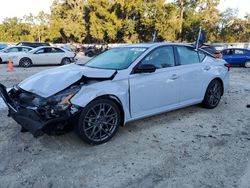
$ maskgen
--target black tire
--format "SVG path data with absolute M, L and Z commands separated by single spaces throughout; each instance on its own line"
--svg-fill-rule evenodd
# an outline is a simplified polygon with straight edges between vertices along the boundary
M 71 63 L 71 62 L 70 58 L 69 58 L 66 57 L 62 59 L 61 64 L 62 65 L 66 65 Z
M 21 59 L 20 58 L 19 65 L 21 67 L 27 68 L 32 66 L 33 64 L 31 60 L 31 59 L 25 57 Z
M 75 128 L 76 133 L 82 138 L 82 140 L 89 144 L 94 145 L 98 145 L 106 142 L 110 140 L 115 134 L 119 128 L 121 124 L 121 113 L 119 108 L 117 104 L 111 100 L 110 99 L 100 98 L 102 99 L 97 99 L 91 102 L 84 108 L 76 125 Z
M 2 64 L 2 59 L 0 57 L 0 64 Z
M 91 51 L 87 53 L 86 56 L 89 57 L 93 57 L 94 56 L 94 52 L 91 52 Z
M 250 61 L 246 61 L 244 65 L 245 68 L 250 68 Z
M 216 107 L 219 103 L 222 95 L 223 93 L 223 86 L 221 82 L 219 80 L 215 79 L 216 80 L 212 80 L 208 86 L 202 104 L 205 108 L 212 109 Z

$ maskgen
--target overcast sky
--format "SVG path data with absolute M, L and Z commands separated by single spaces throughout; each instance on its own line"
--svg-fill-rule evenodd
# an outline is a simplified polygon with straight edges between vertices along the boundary
M 0 13 L 0 22 L 2 22 L 5 17 L 21 17 L 30 13 L 35 14 L 35 15 L 40 11 L 44 11 L 48 13 L 50 12 L 50 7 L 53 1 L 54 0 L 1 0 Z M 221 2 L 218 8 L 222 11 L 229 7 L 232 8 L 238 8 L 240 12 L 239 13 L 239 17 L 243 18 L 247 12 L 250 13 L 250 0 L 221 0 Z

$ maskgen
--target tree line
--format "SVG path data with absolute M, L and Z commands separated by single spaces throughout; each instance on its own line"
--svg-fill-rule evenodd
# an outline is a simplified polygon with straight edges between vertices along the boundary
M 34 41 L 38 41 L 58 43 L 72 42 L 83 43 L 124 43 L 145 42 L 152 41 L 154 31 L 156 31 L 158 41 L 178 41 L 193 42 L 201 26 L 206 32 L 207 41 L 214 42 L 250 42 L 250 15 L 248 14 L 242 19 L 237 17 L 238 9 L 228 9 L 223 12 L 219 12 L 218 7 L 220 0 L 174 0 L 170 1 L 162 0 L 54 0 L 51 9 L 51 15 L 41 12 L 37 15 L 27 15 L 22 18 L 5 18 L 0 25 L 0 41 L 5 42 Z

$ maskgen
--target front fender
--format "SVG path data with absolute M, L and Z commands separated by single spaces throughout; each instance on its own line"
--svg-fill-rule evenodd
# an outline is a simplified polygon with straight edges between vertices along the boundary
M 98 97 L 99 97 L 107 95 L 111 95 L 117 97 L 121 102 L 123 108 L 125 121 L 130 117 L 129 108 L 129 84 L 127 79 L 124 80 L 114 81 L 111 80 L 99 82 L 92 84 L 87 85 L 82 87 L 80 91 L 72 98 L 70 102 L 75 105 L 79 106 L 84 107 L 92 101 Z

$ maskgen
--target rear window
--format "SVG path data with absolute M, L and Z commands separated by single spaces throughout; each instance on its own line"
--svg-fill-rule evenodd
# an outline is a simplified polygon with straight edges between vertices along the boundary
M 207 47 L 202 47 L 201 49 L 205 50 L 207 52 L 212 54 L 216 53 L 216 49 L 213 47 L 209 46 Z
M 200 63 L 200 61 L 197 51 L 195 51 L 195 49 L 189 47 L 183 46 L 177 46 L 177 51 L 179 56 L 180 64 L 182 65 L 186 65 Z
M 206 53 L 202 51 L 199 50 L 198 53 L 200 61 L 201 62 L 205 59 L 206 55 Z

